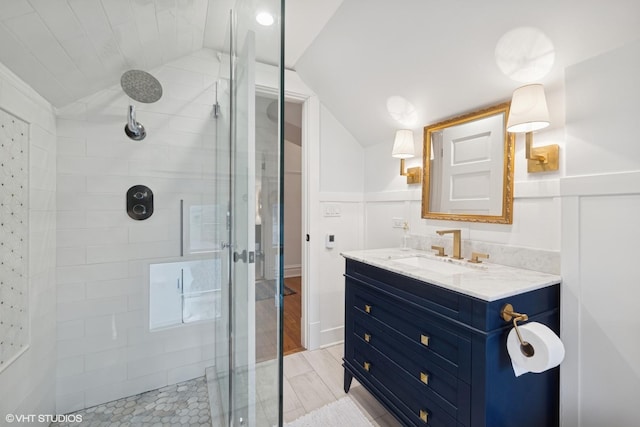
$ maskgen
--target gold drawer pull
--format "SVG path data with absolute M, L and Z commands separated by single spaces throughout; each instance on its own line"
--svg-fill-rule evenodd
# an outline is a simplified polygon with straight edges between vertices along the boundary
M 421 344 L 426 345 L 424 346 L 429 346 L 429 336 L 425 335 L 421 335 L 420 340 Z
M 420 381 L 424 383 L 424 384 L 428 384 L 429 380 L 429 375 L 427 373 L 421 372 L 420 373 Z
M 371 305 L 367 305 L 369 304 L 365 305 L 365 311 L 366 313 L 370 313 L 371 311 L 371 307 L 372 309 Z
M 366 333 L 364 335 L 364 340 L 368 343 L 370 342 L 371 336 L 370 334 Z
M 428 415 L 429 415 L 427 411 L 421 409 L 420 412 L 419 416 L 421 420 L 425 423 L 429 422 L 428 421 Z
M 370 369 L 370 363 L 368 362 L 364 362 L 363 365 L 364 369 L 368 372 Z

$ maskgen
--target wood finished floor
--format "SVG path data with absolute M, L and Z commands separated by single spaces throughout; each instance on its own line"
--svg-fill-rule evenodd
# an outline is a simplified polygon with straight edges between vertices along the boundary
M 301 331 L 300 327 L 301 319 L 301 277 L 293 277 L 289 278 L 285 278 L 285 285 L 295 291 L 295 293 L 284 297 L 283 325 L 283 351 L 284 355 L 291 354 L 305 350 L 301 343 Z M 276 317 L 277 313 L 275 308 L 273 299 L 270 298 L 265 300 L 256 301 L 256 357 L 258 362 L 276 358 L 277 354 L 277 326 Z
M 284 326 L 283 341 L 283 350 L 284 356 L 305 350 L 301 342 L 301 277 L 292 277 L 290 278 L 285 278 L 285 285 L 295 291 L 295 294 L 284 296 L 284 318 L 283 322 Z

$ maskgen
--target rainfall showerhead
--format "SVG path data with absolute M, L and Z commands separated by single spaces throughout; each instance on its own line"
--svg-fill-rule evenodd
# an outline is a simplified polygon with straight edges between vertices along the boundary
M 162 86 L 158 80 L 150 74 L 144 71 L 138 70 L 129 70 L 122 75 L 121 80 L 121 85 L 123 90 L 129 97 L 138 102 L 147 103 L 153 103 L 157 101 L 162 97 L 163 91 Z
M 149 73 L 139 70 L 129 70 L 122 75 L 121 80 L 121 85 L 124 92 L 131 98 L 136 101 L 144 103 L 152 103 L 158 101 L 161 97 L 163 92 L 162 87 L 159 81 Z M 140 141 L 146 137 L 146 132 L 144 126 L 136 121 L 135 112 L 135 107 L 130 104 L 128 112 L 127 123 L 124 130 L 127 136 L 136 141 Z

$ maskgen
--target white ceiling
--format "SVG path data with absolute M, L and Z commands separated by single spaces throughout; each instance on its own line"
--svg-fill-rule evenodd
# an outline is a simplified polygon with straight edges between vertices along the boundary
M 61 106 L 116 83 L 125 70 L 133 68 L 147 70 L 202 47 L 208 0 L 0 0 L 0 61 L 56 106 Z
M 287 0 L 285 10 L 285 68 L 294 69 L 296 63 L 305 50 L 312 42 L 344 0 Z M 229 9 L 233 7 L 235 0 L 210 0 L 204 43 L 205 47 L 221 51 L 225 50 L 224 44 L 228 39 L 226 35 Z M 256 32 L 257 45 L 256 49 L 259 62 L 276 65 L 279 60 L 279 33 L 271 28 L 262 27 L 254 23 L 253 18 L 248 21 L 255 25 L 251 28 Z M 280 0 L 253 0 L 254 10 L 265 10 L 275 15 L 279 15 Z
M 521 84 L 508 79 L 500 72 L 494 60 L 495 45 L 504 33 L 516 27 L 533 26 L 543 31 L 556 46 L 555 65 L 543 81 L 548 93 L 562 93 L 564 71 L 566 67 L 640 37 L 640 0 L 538 0 L 534 2 L 507 0 L 287 0 L 285 20 L 285 65 L 295 70 L 353 135 L 364 145 L 391 142 L 395 128 L 404 127 L 391 118 L 386 109 L 387 97 L 399 95 L 415 105 L 419 116 L 413 129 L 456 115 L 509 99 L 511 91 Z M 228 12 L 236 0 L 0 0 L 0 61 L 56 106 L 61 106 L 117 83 L 125 70 L 133 68 L 147 70 L 204 47 L 222 50 L 227 33 Z M 251 18 L 243 21 L 255 26 L 258 57 L 263 62 L 276 64 L 278 31 L 257 26 Z M 238 13 L 252 14 L 258 7 L 277 13 L 279 0 L 242 0 L 252 8 Z M 563 114 L 561 102 L 553 103 L 553 95 L 549 107 L 553 119 Z
M 540 81 L 546 86 L 552 122 L 562 122 L 564 113 L 562 99 L 554 101 L 554 91 L 561 98 L 565 67 L 571 65 L 640 37 L 640 0 L 537 0 L 533 2 L 515 0 L 346 0 L 294 66 L 296 71 L 347 129 L 365 146 L 386 142 L 391 146 L 395 129 L 405 127 L 393 120 L 386 110 L 386 99 L 391 96 L 403 96 L 418 109 L 418 120 L 412 128 L 416 130 L 444 119 L 509 99 L 513 90 L 523 84 L 511 80 L 501 73 L 494 59 L 495 45 L 502 35 L 515 27 L 526 26 L 537 27 L 549 37 L 555 46 L 555 63 L 550 74 Z
M 123 72 L 129 69 L 149 70 L 206 46 L 223 52 L 228 29 L 229 13 L 236 0 L 0 0 L 0 61 L 14 72 L 54 105 L 60 107 L 118 82 Z M 287 3 L 286 21 L 291 23 L 288 33 L 286 63 L 291 68 L 343 0 L 292 0 Z M 278 15 L 280 0 L 244 0 L 240 2 L 252 8 L 239 8 L 239 13 L 250 14 L 247 18 L 238 22 L 250 22 L 256 32 L 258 60 L 268 63 L 277 63 L 279 55 L 277 26 L 266 28 L 256 24 L 253 15 L 255 9 L 264 9 Z

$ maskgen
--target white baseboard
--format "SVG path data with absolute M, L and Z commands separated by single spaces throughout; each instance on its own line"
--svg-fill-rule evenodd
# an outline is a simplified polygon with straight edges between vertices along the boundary
M 307 345 L 307 350 L 313 350 L 317 349 L 321 347 L 321 340 L 320 321 L 316 322 L 309 323 L 309 335 Z
M 320 347 L 324 347 L 329 346 L 333 344 L 338 343 L 344 340 L 344 326 L 339 326 L 339 327 L 323 330 L 320 333 Z
M 293 277 L 297 277 L 302 275 L 301 265 L 292 265 L 288 266 L 284 266 L 284 277 L 286 278 Z
M 332 346 L 344 343 L 344 339 L 342 339 L 342 340 L 322 345 L 321 348 L 325 348 L 332 347 Z

